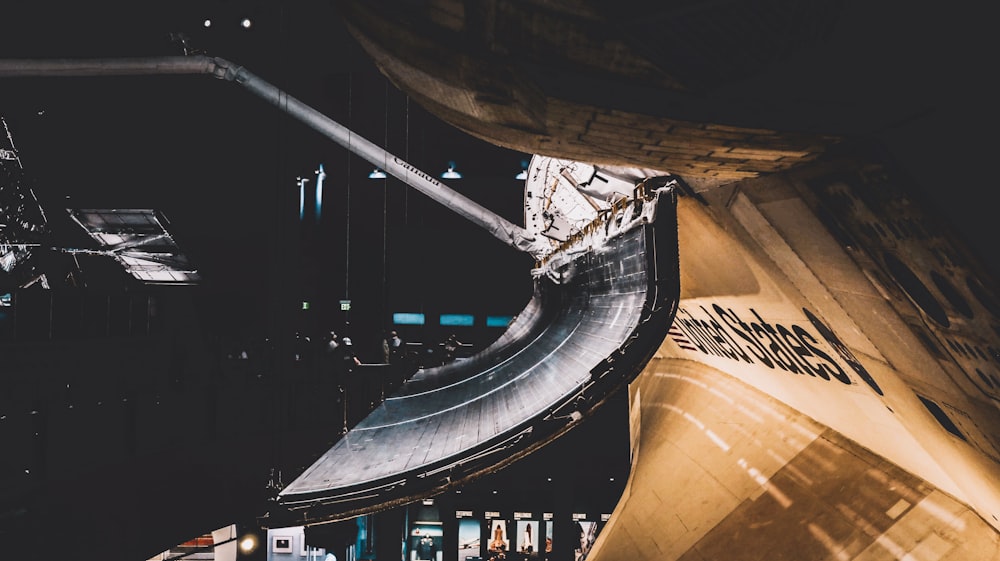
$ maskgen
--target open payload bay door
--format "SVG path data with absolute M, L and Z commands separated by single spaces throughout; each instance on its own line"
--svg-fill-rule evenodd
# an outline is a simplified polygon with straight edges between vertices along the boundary
M 534 296 L 501 338 L 470 359 L 418 372 L 283 490 L 264 524 L 271 526 L 307 525 L 346 519 L 419 500 L 455 488 L 474 477 L 501 469 L 569 430 L 637 376 L 662 342 L 674 317 L 679 296 L 676 201 L 674 190 L 665 187 L 617 206 L 536 269 Z

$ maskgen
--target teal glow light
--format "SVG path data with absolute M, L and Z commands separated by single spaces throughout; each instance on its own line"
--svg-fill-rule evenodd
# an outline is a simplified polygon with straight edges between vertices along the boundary
M 423 313 L 393 313 L 393 323 L 397 325 L 424 325 L 425 321 L 425 317 Z
M 441 314 L 439 320 L 440 325 L 445 326 L 474 326 L 474 316 L 470 314 Z
M 319 223 L 321 218 L 322 201 L 323 183 L 326 176 L 323 164 L 319 164 L 318 170 L 315 172 L 317 176 L 317 180 L 315 194 L 315 218 L 317 223 Z
M 506 327 L 510 322 L 513 318 L 513 316 L 487 316 L 486 321 L 486 327 Z

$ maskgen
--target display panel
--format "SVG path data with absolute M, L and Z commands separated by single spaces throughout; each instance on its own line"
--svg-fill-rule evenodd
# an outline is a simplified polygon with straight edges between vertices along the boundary
M 356 517 L 356 537 L 354 545 L 354 552 L 358 559 L 369 560 L 376 558 L 376 545 L 374 537 L 375 525 L 371 514 Z
M 474 326 L 474 316 L 470 314 L 440 314 L 439 319 L 440 325 L 445 326 Z
M 440 523 L 424 523 L 415 523 L 410 534 L 410 561 L 441 561 L 442 557 L 442 529 Z
M 578 534 L 578 540 L 575 546 L 575 561 L 584 561 L 587 557 L 596 539 L 597 531 L 597 521 L 577 520 L 575 523 L 575 528 Z
M 490 520 L 490 541 L 488 545 L 488 551 L 491 556 L 501 553 L 506 554 L 509 550 L 510 543 L 507 533 L 507 527 L 506 520 Z
M 539 550 L 538 544 L 539 534 L 538 536 L 539 523 L 535 520 L 517 520 L 517 534 L 516 547 L 521 559 L 537 559 Z
M 470 518 L 463 518 L 458 521 L 458 561 L 477 561 L 482 558 L 480 556 L 481 534 L 481 525 L 478 520 Z
M 554 523 L 549 517 L 544 523 L 545 530 L 544 534 L 545 536 L 544 545 L 542 548 L 542 558 L 546 561 L 550 559 L 552 553 L 553 539 L 553 533 Z
M 513 319 L 513 316 L 486 316 L 486 327 L 507 327 Z
M 397 312 L 393 314 L 393 323 L 397 325 L 424 325 L 425 321 L 425 317 L 423 313 L 417 313 Z

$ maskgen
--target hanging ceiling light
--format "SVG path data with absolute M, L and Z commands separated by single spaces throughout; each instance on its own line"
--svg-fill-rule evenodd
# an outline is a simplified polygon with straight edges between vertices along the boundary
M 515 179 L 520 180 L 527 180 L 527 176 L 528 160 L 521 160 L 521 170 L 515 177 Z
M 369 179 L 385 179 L 387 176 L 384 171 L 376 167 L 368 176 Z
M 447 170 L 441 174 L 441 178 L 446 179 L 459 179 L 463 176 L 458 172 L 454 170 L 456 166 L 454 161 L 450 161 Z

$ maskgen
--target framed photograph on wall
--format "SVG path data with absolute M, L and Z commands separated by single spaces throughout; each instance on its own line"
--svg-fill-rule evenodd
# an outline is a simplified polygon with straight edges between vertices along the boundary
M 472 559 L 479 559 L 481 555 L 481 550 L 480 546 L 481 540 L 481 526 L 478 520 L 471 518 L 464 518 L 458 521 L 458 561 L 468 561 Z
M 517 530 L 516 549 L 522 559 L 537 559 L 539 550 L 539 525 L 537 520 L 517 520 Z
M 493 519 L 489 520 L 490 528 L 490 540 L 488 546 L 488 552 L 493 553 L 508 552 L 510 548 L 510 542 L 507 533 L 507 527 L 506 520 L 501 520 Z
M 574 525 L 579 538 L 574 545 L 575 554 L 574 561 L 585 561 L 596 539 L 597 531 L 597 521 L 577 520 Z
M 274 553 L 293 553 L 293 537 L 286 535 L 272 535 L 271 552 Z
M 541 548 L 544 559 L 548 559 L 552 552 L 554 522 L 550 519 L 548 519 L 544 522 L 545 528 L 544 536 L 545 534 L 544 546 L 540 546 Z

